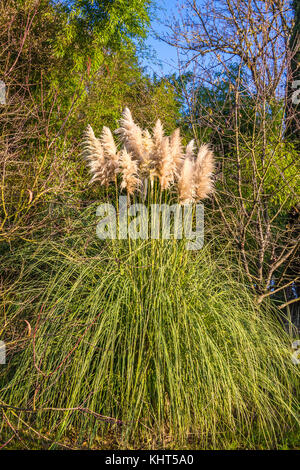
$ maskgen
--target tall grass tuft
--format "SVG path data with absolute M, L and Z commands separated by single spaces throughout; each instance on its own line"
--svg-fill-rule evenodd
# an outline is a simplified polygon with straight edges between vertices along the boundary
M 26 259 L 23 275 L 10 293 L 6 314 L 7 318 L 23 318 L 30 324 L 30 336 L 24 348 L 9 357 L 9 363 L 0 375 L 1 404 L 27 410 L 23 411 L 6 408 L 6 415 L 20 433 L 24 425 L 53 437 L 56 442 L 61 442 L 75 429 L 79 442 L 87 439 L 90 446 L 111 434 L 120 447 L 139 447 L 162 448 L 182 446 L 205 449 L 212 448 L 277 448 L 285 442 L 286 435 L 299 424 L 296 405 L 300 369 L 291 362 L 290 339 L 276 321 L 270 306 L 257 308 L 244 284 L 236 280 L 240 275 L 237 268 L 228 263 L 225 250 L 214 251 L 209 244 L 197 253 L 186 251 L 184 241 L 164 240 L 98 241 L 89 225 L 93 221 L 94 207 L 90 207 L 73 226 L 70 236 L 62 240 L 40 243 L 35 251 L 31 247 L 16 251 L 11 261 L 16 265 Z

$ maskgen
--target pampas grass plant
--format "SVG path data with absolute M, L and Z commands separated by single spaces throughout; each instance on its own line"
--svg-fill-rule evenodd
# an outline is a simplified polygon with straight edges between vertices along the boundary
M 237 449 L 284 448 L 292 432 L 299 427 L 298 401 L 300 372 L 291 359 L 290 339 L 276 319 L 276 311 L 269 302 L 258 307 L 251 295 L 238 261 L 233 261 L 230 248 L 213 239 L 197 252 L 186 250 L 185 240 L 99 240 L 96 236 L 96 205 L 92 204 L 69 223 L 64 236 L 41 242 L 34 247 L 27 245 L 15 248 L 8 263 L 20 272 L 12 290 L 4 291 L 5 318 L 1 331 L 14 330 L 15 323 L 28 326 L 28 333 L 15 350 L 9 348 L 16 340 L 8 341 L 8 364 L 0 370 L 0 405 L 6 418 L 0 423 L 0 434 L 8 442 L 12 435 L 26 442 L 33 438 L 48 448 L 66 446 L 80 449 L 86 442 L 89 448 L 148 448 Z M 84 154 L 92 174 L 92 182 L 98 181 L 106 187 L 113 183 L 131 197 L 138 197 L 149 181 L 148 201 L 174 192 L 182 205 L 207 198 L 212 191 L 213 155 L 208 146 L 201 146 L 197 154 L 193 140 L 183 149 L 179 130 L 175 130 L 170 137 L 165 135 L 161 121 L 156 122 L 152 135 L 135 124 L 129 110 L 125 109 L 117 132 L 121 143 L 117 147 L 110 129 L 104 128 L 98 140 L 90 126 L 85 131 Z

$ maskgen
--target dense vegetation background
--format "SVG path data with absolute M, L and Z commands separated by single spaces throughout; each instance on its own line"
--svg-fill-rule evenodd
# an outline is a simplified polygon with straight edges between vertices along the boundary
M 287 360 L 291 339 L 297 337 L 299 325 L 299 95 L 299 4 L 295 1 L 183 1 L 176 20 L 169 18 L 164 40 L 178 49 L 178 72 L 166 77 L 150 76 L 141 65 L 140 56 L 151 55 L 144 45 L 157 4 L 149 0 L 74 0 L 66 1 L 36 0 L 0 1 L 0 77 L 6 85 L 6 102 L 0 106 L 0 139 L 1 191 L 0 219 L 1 291 L 0 338 L 6 341 L 8 364 L 1 371 L 1 444 L 17 442 L 22 446 L 51 445 L 81 446 L 86 440 L 101 447 L 117 440 L 118 445 L 173 446 L 177 438 L 187 446 L 241 448 L 293 446 L 299 422 L 294 401 L 300 372 Z M 127 258 L 126 247 L 95 246 L 95 204 L 114 195 L 95 185 L 89 186 L 81 148 L 83 132 L 90 122 L 97 136 L 104 125 L 115 129 L 125 105 L 129 107 L 138 124 L 151 128 L 159 117 L 167 134 L 179 126 L 185 143 L 194 138 L 197 143 L 210 142 L 216 156 L 215 193 L 205 204 L 207 250 L 193 257 L 171 247 L 143 246 Z M 97 422 L 105 413 L 116 423 L 134 419 L 136 424 L 108 429 Z M 86 350 L 88 343 L 115 353 L 102 360 Z M 205 397 L 215 392 L 214 406 L 204 414 Z M 106 311 L 97 330 L 92 329 L 101 309 Z M 77 355 L 71 366 L 66 359 L 74 347 Z M 86 327 L 90 339 L 77 344 Z M 203 335 L 200 339 L 199 320 L 195 312 L 201 312 Z M 200 381 L 206 382 L 197 402 L 196 396 Z M 199 369 L 197 351 L 207 358 Z M 228 362 L 223 363 L 219 355 L 211 359 L 217 349 Z M 141 274 L 140 267 L 149 263 L 152 267 Z M 145 434 L 139 434 L 139 420 L 143 422 Z M 164 272 L 154 270 L 153 258 Z M 244 351 L 237 363 L 236 350 Z M 184 371 L 190 367 L 190 382 Z M 165 331 L 171 331 L 172 340 L 165 336 Z M 170 378 L 175 370 L 179 381 Z M 47 313 L 40 328 L 40 316 Z M 244 381 L 238 370 L 244 369 Z

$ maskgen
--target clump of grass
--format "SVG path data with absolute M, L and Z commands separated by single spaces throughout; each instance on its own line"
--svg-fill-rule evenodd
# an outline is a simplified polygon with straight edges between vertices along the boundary
M 102 436 L 113 435 L 121 448 L 132 445 L 156 448 L 181 446 L 199 448 L 278 448 L 284 443 L 288 433 L 298 425 L 296 393 L 300 370 L 292 363 L 289 338 L 276 321 L 270 306 L 257 308 L 244 284 L 236 280 L 241 274 L 226 261 L 226 253 L 221 250 L 212 256 L 212 247 L 208 245 L 198 252 L 186 251 L 184 241 L 136 240 L 107 242 L 98 240 L 87 226 L 91 221 L 91 207 L 75 225 L 72 235 L 62 240 L 39 244 L 35 252 L 31 246 L 15 253 L 14 263 L 26 258 L 24 272 L 10 297 L 6 313 L 8 319 L 20 315 L 30 323 L 31 331 L 25 348 L 11 356 L 5 370 L 1 370 L 1 404 L 27 410 L 23 411 L 7 408 L 5 412 L 11 424 L 17 427 L 19 432 L 27 426 L 60 442 L 72 431 L 77 433 L 78 441 L 88 439 L 89 447 Z

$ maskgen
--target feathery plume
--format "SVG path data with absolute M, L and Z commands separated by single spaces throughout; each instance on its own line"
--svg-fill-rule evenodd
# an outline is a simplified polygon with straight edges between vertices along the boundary
M 164 135 L 164 131 L 163 126 L 160 120 L 161 119 L 158 119 L 153 129 L 153 134 L 154 142 L 155 146 L 159 146 L 161 143 L 163 139 Z
M 150 179 L 152 182 L 155 176 L 160 177 L 161 175 L 161 167 L 163 150 L 162 145 L 164 137 L 164 133 L 163 126 L 159 118 L 154 125 L 153 132 L 153 147 L 151 155 L 150 170 Z M 166 141 L 163 145 L 166 146 Z
M 120 127 L 114 132 L 120 135 L 121 139 L 124 144 L 127 151 L 131 152 L 133 158 L 142 161 L 144 156 L 143 147 L 143 135 L 142 131 L 139 126 L 134 123 L 130 110 L 126 107 L 123 112 L 120 121 Z
M 143 156 L 143 160 L 139 162 L 139 166 L 142 178 L 145 179 L 149 177 L 151 173 L 152 160 L 151 159 L 153 148 L 154 145 L 150 134 L 148 130 L 147 129 L 142 131 L 142 136 Z
M 194 175 L 194 161 L 190 158 L 186 158 L 183 163 L 180 174 L 178 182 L 179 199 L 181 204 L 193 203 L 195 199 Z
M 101 136 L 101 140 L 102 146 L 105 152 L 114 160 L 118 160 L 117 155 L 117 148 L 115 144 L 113 136 L 109 128 L 105 126 L 104 125 Z
M 168 137 L 163 137 L 161 144 L 161 148 L 159 166 L 159 176 L 161 187 L 163 190 L 168 188 L 174 181 L 174 176 L 176 169 L 170 147 L 170 141 Z
M 184 159 L 182 151 L 182 146 L 180 134 L 180 130 L 179 128 L 175 129 L 175 130 L 170 137 L 170 148 L 175 167 L 175 176 L 178 177 L 180 172 L 181 167 Z
M 160 120 L 157 120 L 153 129 L 153 137 L 148 130 L 143 130 L 134 123 L 130 110 L 125 107 L 120 122 L 120 128 L 115 131 L 120 136 L 124 146 L 119 153 L 112 134 L 108 127 L 103 127 L 100 140 L 95 137 L 93 130 L 89 125 L 85 133 L 84 155 L 88 162 L 92 176 L 91 182 L 99 180 L 101 184 L 107 185 L 112 181 L 116 181 L 116 175 L 119 171 L 122 175 L 121 188 L 126 188 L 129 195 L 134 193 L 137 189 L 144 188 L 144 198 L 146 195 L 149 177 L 152 185 L 154 177 L 158 177 L 162 191 L 168 189 L 176 179 L 180 203 L 184 204 L 191 203 L 206 198 L 213 190 L 212 176 L 214 169 L 214 155 L 207 145 L 201 145 L 196 158 L 195 153 L 195 141 L 191 140 L 187 145 L 184 153 L 179 129 L 174 130 L 170 137 L 165 136 L 163 126 Z
M 194 152 L 195 142 L 193 138 L 187 145 L 186 147 L 185 156 L 184 158 L 193 158 L 194 156 Z
M 138 176 L 138 166 L 137 161 L 133 159 L 131 154 L 125 149 L 122 149 L 120 157 L 120 163 L 122 178 L 121 188 L 124 189 L 126 188 L 128 194 L 130 195 L 134 193 L 141 185 L 141 181 Z
M 85 139 L 83 143 L 84 147 L 83 154 L 84 157 L 87 161 L 91 172 L 93 176 L 89 183 L 99 180 L 101 181 L 102 177 L 102 171 L 104 163 L 104 154 L 102 146 L 100 140 L 95 137 L 92 127 L 89 124 L 85 132 Z
M 145 130 L 144 130 L 142 134 L 143 138 L 143 145 L 145 157 L 145 159 L 149 159 L 150 156 L 154 146 L 150 133 L 147 129 Z
M 129 132 L 134 128 L 135 124 L 134 122 L 130 111 L 129 108 L 125 107 L 120 120 L 120 126 L 119 128 L 115 130 L 115 133 L 120 135 L 122 141 L 126 141 Z
M 106 168 L 107 177 L 111 178 L 111 180 L 114 180 L 115 176 L 118 172 L 119 168 L 119 156 L 117 148 L 115 144 L 113 136 L 109 128 L 104 126 L 102 131 L 101 138 L 102 147 L 104 151 L 104 155 Z
M 195 182 L 196 200 L 200 200 L 208 197 L 213 190 L 212 176 L 214 169 L 214 157 L 208 146 L 209 145 L 202 145 L 199 150 L 195 164 Z

